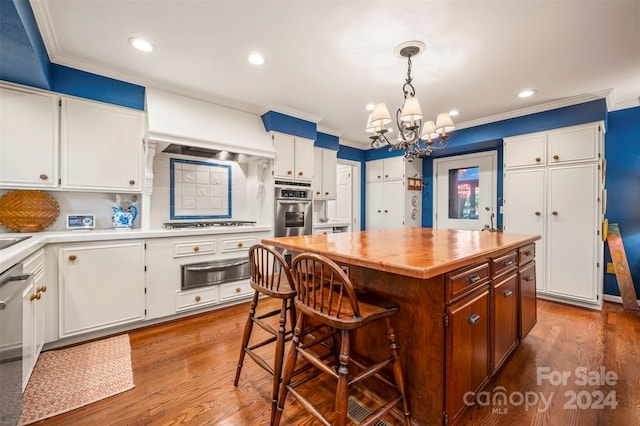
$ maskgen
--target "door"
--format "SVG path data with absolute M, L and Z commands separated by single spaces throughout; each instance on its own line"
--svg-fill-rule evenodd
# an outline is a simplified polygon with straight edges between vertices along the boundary
M 329 200 L 327 203 L 328 216 L 342 222 L 344 221 L 352 223 L 352 168 L 350 165 L 338 164 L 336 167 L 336 200 Z
M 464 155 L 434 160 L 434 210 L 435 214 L 434 223 L 434 228 L 479 230 L 492 228 L 496 228 L 495 208 L 497 201 L 497 151 Z

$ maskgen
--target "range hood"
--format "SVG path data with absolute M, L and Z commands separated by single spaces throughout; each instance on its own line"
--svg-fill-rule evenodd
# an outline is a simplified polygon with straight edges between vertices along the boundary
M 272 141 L 265 129 L 261 119 L 258 115 L 153 88 L 146 88 L 146 102 L 148 126 L 145 138 L 158 144 L 158 151 L 241 162 L 255 158 L 275 158 L 275 152 Z

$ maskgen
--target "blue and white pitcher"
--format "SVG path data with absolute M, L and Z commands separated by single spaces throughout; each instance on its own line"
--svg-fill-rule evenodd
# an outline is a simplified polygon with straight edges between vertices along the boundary
M 127 210 L 120 207 L 113 207 L 112 224 L 114 229 L 130 229 L 137 216 L 137 209 L 134 205 L 129 205 Z

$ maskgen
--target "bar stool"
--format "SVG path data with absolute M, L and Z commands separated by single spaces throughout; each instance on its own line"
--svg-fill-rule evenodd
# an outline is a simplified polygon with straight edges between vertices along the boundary
M 411 426 L 409 405 L 406 396 L 402 370 L 399 362 L 394 330 L 391 323 L 391 317 L 397 314 L 399 308 L 396 304 L 375 294 L 356 291 L 342 268 L 328 258 L 314 254 L 305 253 L 294 258 L 291 268 L 298 294 L 295 299 L 298 316 L 291 346 L 285 364 L 274 424 L 279 426 L 287 393 L 290 392 L 306 410 L 325 425 L 331 424 L 312 404 L 294 388 L 302 382 L 291 384 L 298 353 L 316 368 L 337 380 L 335 399 L 336 426 L 344 426 L 347 421 L 348 393 L 350 386 L 366 378 L 374 377 L 395 388 L 397 392 L 397 397 L 372 413 L 360 425 L 373 425 L 395 406 L 401 403 L 406 426 Z M 350 331 L 385 318 L 390 354 L 390 358 L 370 366 L 366 366 L 350 358 Z M 339 364 L 337 369 L 326 363 L 313 352 L 309 350 L 309 345 L 301 343 L 301 336 L 307 321 L 318 322 L 339 331 L 340 337 Z M 395 384 L 378 373 L 391 363 Z M 358 373 L 350 377 L 350 368 L 352 364 L 358 367 Z
M 290 340 L 295 323 L 296 313 L 294 301 L 295 291 L 290 270 L 283 256 L 271 246 L 256 244 L 249 249 L 250 273 L 250 285 L 254 289 L 254 293 L 244 331 L 241 349 L 234 383 L 237 387 L 246 353 L 261 367 L 270 373 L 273 377 L 271 424 L 275 415 L 283 362 L 285 341 Z M 255 316 L 260 294 L 282 300 L 281 308 Z M 275 355 L 272 368 L 255 350 L 275 341 Z M 271 337 L 249 346 L 254 323 L 272 335 Z M 279 315 L 279 321 L 277 330 L 267 323 L 264 319 Z M 289 311 L 291 325 L 290 330 L 286 331 L 287 315 Z

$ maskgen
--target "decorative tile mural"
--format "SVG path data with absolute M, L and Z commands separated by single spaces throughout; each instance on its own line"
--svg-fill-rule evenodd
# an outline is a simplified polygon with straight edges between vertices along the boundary
M 172 220 L 177 219 L 206 219 L 231 218 L 231 166 L 229 165 L 171 158 L 170 162 L 171 188 L 170 215 Z

